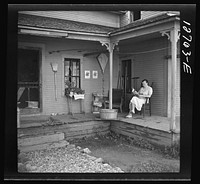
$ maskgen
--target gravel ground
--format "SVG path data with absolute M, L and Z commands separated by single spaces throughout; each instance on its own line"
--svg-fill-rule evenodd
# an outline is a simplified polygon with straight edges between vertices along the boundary
M 25 173 L 23 172 L 40 173 L 87 173 L 115 173 L 126 172 L 130 173 L 135 172 L 149 172 L 153 173 L 164 172 L 179 172 L 180 161 L 179 160 L 179 148 L 180 147 L 176 146 L 174 151 L 168 148 L 164 150 L 158 149 L 147 142 L 143 140 L 135 139 L 133 140 L 124 136 L 112 133 L 110 133 L 104 136 L 99 136 L 97 135 L 93 137 L 74 140 L 70 142 L 70 144 L 64 147 L 21 153 L 18 156 L 18 172 Z
M 113 133 L 108 134 L 103 136 L 99 136 L 91 137 L 84 139 L 79 139 L 69 142 L 78 146 L 85 147 L 89 148 L 91 150 L 91 154 L 96 157 L 100 157 L 112 166 L 118 167 L 122 169 L 126 173 L 142 173 L 140 172 L 149 173 L 170 173 L 179 172 L 180 168 L 179 148 L 178 144 L 173 152 L 170 148 L 165 148 L 157 147 L 152 145 L 148 142 L 144 140 L 140 139 L 131 139 L 128 137 Z
M 24 153 L 20 153 L 18 157 L 18 172 L 48 173 L 49 172 L 56 173 L 54 172 L 61 173 L 65 172 L 70 173 L 75 173 L 79 172 L 84 173 L 88 172 L 91 173 L 107 173 L 111 172 L 113 173 L 124 172 L 118 167 L 113 167 L 106 163 L 104 163 L 102 159 L 91 156 L 87 153 L 85 153 L 81 147 L 76 147 L 76 146 L 72 144 L 68 145 L 69 146 L 58 148 L 54 148 L 45 150 L 35 151 Z

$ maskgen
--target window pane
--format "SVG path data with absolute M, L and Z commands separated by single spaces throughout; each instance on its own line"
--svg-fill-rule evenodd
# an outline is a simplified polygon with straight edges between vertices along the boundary
M 76 78 L 77 77 L 71 77 L 71 83 L 72 81 L 74 85 L 72 86 L 77 87 Z
M 65 76 L 69 76 L 69 70 L 70 62 L 69 61 L 65 61 L 64 64 Z
M 79 70 L 80 66 L 80 62 L 77 62 L 76 65 L 76 76 L 79 76 L 79 72 L 80 74 Z
M 69 77 L 65 77 L 65 81 L 64 79 L 65 84 L 65 88 L 68 87 L 66 83 L 68 80 L 69 82 Z
M 72 76 L 76 76 L 76 61 L 73 61 L 72 64 Z
M 79 77 L 76 78 L 77 87 L 80 88 L 79 79 Z

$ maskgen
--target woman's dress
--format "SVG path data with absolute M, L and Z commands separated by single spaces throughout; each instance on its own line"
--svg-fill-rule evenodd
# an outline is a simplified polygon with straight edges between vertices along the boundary
M 141 111 L 141 109 L 143 105 L 146 101 L 146 98 L 144 97 L 133 96 L 131 100 L 130 99 L 130 103 L 132 103 L 138 111 Z M 148 88 L 145 89 L 144 87 L 141 87 L 139 91 L 139 94 L 143 95 L 147 95 L 151 96 L 153 92 L 153 90 L 149 85 Z M 131 110 L 134 112 L 134 109 Z

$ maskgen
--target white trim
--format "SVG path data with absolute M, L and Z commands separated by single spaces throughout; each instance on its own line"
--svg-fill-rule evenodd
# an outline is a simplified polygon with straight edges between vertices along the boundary
M 44 36 L 48 36 L 52 37 L 50 36 L 55 37 L 68 37 L 68 33 L 55 32 L 43 30 L 34 30 L 26 29 L 22 29 L 21 28 L 20 33 L 25 34 L 40 35 Z

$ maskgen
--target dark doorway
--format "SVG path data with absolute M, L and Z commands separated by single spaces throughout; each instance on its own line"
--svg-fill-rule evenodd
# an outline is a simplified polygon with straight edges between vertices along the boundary
M 131 93 L 132 89 L 131 82 L 131 59 L 127 60 L 123 60 L 122 63 L 122 82 L 124 93 L 124 110 L 127 110 L 128 109 L 127 100 L 127 93 Z
M 38 49 L 25 49 L 20 48 L 19 50 L 18 48 L 18 107 L 23 111 L 28 113 L 39 112 L 40 110 L 41 103 L 40 102 L 40 55 L 40 50 Z
M 124 92 L 127 93 L 131 92 L 131 60 L 123 60 L 122 63 L 122 81 Z

